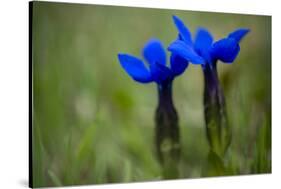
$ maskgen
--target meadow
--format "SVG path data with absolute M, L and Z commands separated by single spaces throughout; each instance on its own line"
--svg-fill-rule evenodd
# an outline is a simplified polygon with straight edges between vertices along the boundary
M 223 175 L 237 175 L 271 173 L 271 17 L 265 16 L 230 14 L 142 8 L 35 2 L 33 7 L 32 65 L 33 89 L 32 155 L 33 187 L 46 186 L 77 185 L 162 180 L 161 167 L 156 157 L 154 141 L 154 116 L 157 103 L 156 84 L 141 84 L 134 81 L 124 72 L 119 63 L 117 53 L 124 52 L 140 56 L 143 45 L 148 40 L 155 37 L 161 40 L 166 47 L 176 38 L 177 32 L 172 21 L 172 15 L 177 15 L 183 19 L 193 34 L 199 26 L 208 28 L 217 40 L 224 37 L 237 28 L 244 27 L 251 30 L 247 37 L 241 42 L 241 52 L 233 64 L 218 63 L 219 78 L 225 94 L 228 116 L 232 130 L 232 140 L 225 159 L 227 169 Z M 203 78 L 201 66 L 190 65 L 184 73 L 174 81 L 173 92 L 174 102 L 178 112 L 181 142 L 180 178 L 203 178 L 209 149 L 205 131 L 203 105 Z

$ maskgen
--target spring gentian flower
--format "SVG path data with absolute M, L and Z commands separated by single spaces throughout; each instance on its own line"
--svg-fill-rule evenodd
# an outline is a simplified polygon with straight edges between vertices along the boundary
M 188 29 L 181 20 L 177 16 L 173 16 L 174 23 L 178 30 L 179 34 L 178 39 L 173 42 L 167 49 L 172 52 L 179 55 L 186 60 L 191 62 L 195 64 L 201 64 L 204 66 L 208 63 L 211 67 L 219 60 L 225 63 L 232 63 L 235 59 L 239 53 L 240 49 L 239 43 L 243 38 L 249 31 L 249 29 L 238 29 L 231 33 L 227 37 L 213 43 L 213 38 L 206 28 L 199 28 L 194 42 L 192 41 L 190 33 Z M 200 57 L 201 57 L 200 61 L 193 61 L 189 56 L 191 53 L 194 54 L 194 52 Z
M 178 56 L 172 54 L 170 57 L 170 68 L 166 65 L 167 59 L 166 61 L 166 56 L 165 49 L 161 43 L 158 39 L 150 39 L 145 45 L 142 53 L 149 66 L 149 70 L 146 66 L 142 60 L 134 56 L 127 54 L 118 54 L 119 62 L 120 60 L 121 65 L 128 74 L 136 81 L 142 83 L 146 83 L 155 82 L 160 86 L 168 82 L 173 80 L 176 76 L 181 75 L 188 66 L 188 61 Z M 199 57 L 200 60 L 200 57 L 194 53 L 190 55 L 192 60 L 196 62 Z
M 211 151 L 215 152 L 219 156 L 223 156 L 229 146 L 231 139 L 231 131 L 228 123 L 225 105 L 225 100 L 222 88 L 221 88 L 217 72 L 217 62 L 219 60 L 225 63 L 233 63 L 233 62 L 239 53 L 240 49 L 239 43 L 249 31 L 248 29 L 238 29 L 231 33 L 226 37 L 215 42 L 213 42 L 213 37 L 205 28 L 199 28 L 194 41 L 192 41 L 191 35 L 188 29 L 185 25 L 182 20 L 175 16 L 173 16 L 174 23 L 179 33 L 177 39 L 169 45 L 168 50 L 186 60 L 194 64 L 201 64 L 204 76 L 204 109 L 207 137 L 210 145 Z M 199 61 L 195 61 L 190 58 L 190 54 L 195 54 L 202 59 Z
M 147 83 L 154 82 L 157 84 L 158 92 L 158 105 L 155 118 L 156 124 L 155 133 L 156 131 L 155 138 L 156 146 L 158 157 L 164 168 L 163 172 L 164 178 L 178 178 L 177 163 L 179 158 L 180 146 L 179 134 L 178 117 L 176 110 L 173 103 L 172 94 L 172 83 L 175 77 L 181 75 L 188 66 L 188 62 L 180 56 L 173 54 L 170 57 L 170 68 L 166 65 L 167 63 L 165 49 L 159 40 L 155 39 L 150 39 L 145 45 L 142 53 L 148 64 L 148 69 L 142 60 L 134 56 L 127 54 L 118 54 L 119 61 L 124 70 L 128 73 L 131 78 L 140 83 Z M 194 61 L 198 61 L 199 56 L 194 53 L 189 56 Z

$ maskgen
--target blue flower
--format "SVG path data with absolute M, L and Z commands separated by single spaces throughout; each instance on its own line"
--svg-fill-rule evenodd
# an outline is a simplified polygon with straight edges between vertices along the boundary
M 194 64 L 201 64 L 203 69 L 204 81 L 204 95 L 203 99 L 204 105 L 204 112 L 207 136 L 210 146 L 210 150 L 220 157 L 223 157 L 231 141 L 231 130 L 228 124 L 228 120 L 226 111 L 225 98 L 218 77 L 216 63 L 219 60 L 225 63 L 232 63 L 237 56 L 240 50 L 239 43 L 249 31 L 248 29 L 239 29 L 229 34 L 226 38 L 213 42 L 213 37 L 206 29 L 202 28 L 198 29 L 194 42 L 192 40 L 191 35 L 188 29 L 178 17 L 174 16 L 173 17 L 174 22 L 179 32 L 178 39 L 171 43 L 168 49 L 173 54 L 182 57 L 184 60 L 189 61 Z M 197 60 L 193 60 L 195 56 Z
M 118 58 L 123 69 L 136 81 L 143 83 L 149 83 L 154 81 L 159 84 L 166 82 L 171 81 L 177 76 L 183 73 L 188 66 L 188 61 L 181 57 L 172 53 L 170 57 L 170 69 L 166 64 L 166 55 L 165 50 L 161 42 L 157 39 L 150 39 L 145 45 L 142 53 L 144 57 L 148 64 L 148 69 L 142 60 L 134 56 L 127 54 L 118 54 Z M 194 55 L 198 56 L 194 53 Z
M 249 29 L 238 29 L 228 35 L 227 37 L 217 41 L 213 43 L 213 38 L 211 34 L 206 30 L 208 29 L 200 28 L 198 30 L 194 42 L 192 42 L 191 35 L 188 28 L 184 24 L 182 20 L 175 16 L 173 16 L 173 20 L 176 27 L 179 33 L 178 39 L 171 43 L 167 50 L 171 51 L 174 54 L 179 55 L 186 60 L 194 64 L 201 64 L 203 65 L 207 64 L 211 65 L 219 60 L 225 63 L 232 63 L 235 59 L 239 53 L 240 49 L 239 43 L 243 38 L 249 31 Z M 196 57 L 196 60 L 193 58 Z

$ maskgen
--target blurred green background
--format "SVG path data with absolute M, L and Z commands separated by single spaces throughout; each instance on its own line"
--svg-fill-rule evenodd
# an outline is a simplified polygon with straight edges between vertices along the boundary
M 157 180 L 162 179 L 160 166 L 156 158 L 154 146 L 154 114 L 157 104 L 156 84 L 141 84 L 132 80 L 121 67 L 116 56 L 120 52 L 128 53 L 139 56 L 144 43 L 150 38 L 157 37 L 167 46 L 177 35 L 171 16 L 176 15 L 183 19 L 194 35 L 197 27 L 202 26 L 207 27 L 217 41 L 235 29 L 241 27 L 251 28 L 250 32 L 241 43 L 241 52 L 233 64 L 218 63 L 219 76 L 225 93 L 229 118 L 233 132 L 232 142 L 225 161 L 228 166 L 227 175 L 236 175 L 271 172 L 271 16 L 262 16 L 183 11 L 105 6 L 35 2 L 33 8 L 32 68 L 33 72 L 33 125 L 32 129 L 33 145 L 33 186 L 57 186 Z M 174 80 L 174 102 L 179 115 L 182 149 L 182 156 L 180 164 L 180 178 L 201 178 L 208 152 L 208 144 L 205 134 L 203 108 L 203 80 L 201 66 L 190 65 L 183 75 Z

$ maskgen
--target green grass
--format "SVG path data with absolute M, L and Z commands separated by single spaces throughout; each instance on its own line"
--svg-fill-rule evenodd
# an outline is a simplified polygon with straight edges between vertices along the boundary
M 224 175 L 234 175 L 264 173 L 271 173 L 271 18 L 264 16 L 225 14 L 169 10 L 66 4 L 35 2 L 33 12 L 33 95 L 34 99 L 33 114 L 33 186 L 49 186 L 95 184 L 158 180 L 162 179 L 161 168 L 156 158 L 154 146 L 154 115 L 157 103 L 157 93 L 155 84 L 142 85 L 133 81 L 121 68 L 117 58 L 119 51 L 139 55 L 145 42 L 152 37 L 157 37 L 167 46 L 177 35 L 171 16 L 175 14 L 182 18 L 193 32 L 200 26 L 207 27 L 214 35 L 215 39 L 222 38 L 238 27 L 246 27 L 252 30 L 241 44 L 241 52 L 235 62 L 231 65 L 219 63 L 219 75 L 225 94 L 229 118 L 233 132 L 232 142 L 225 159 Z M 175 80 L 173 89 L 175 105 L 178 111 L 181 134 L 182 156 L 180 163 L 180 178 L 195 178 L 204 176 L 209 152 L 204 126 L 203 107 L 203 81 L 202 72 L 199 66 L 190 65 L 184 74 Z

